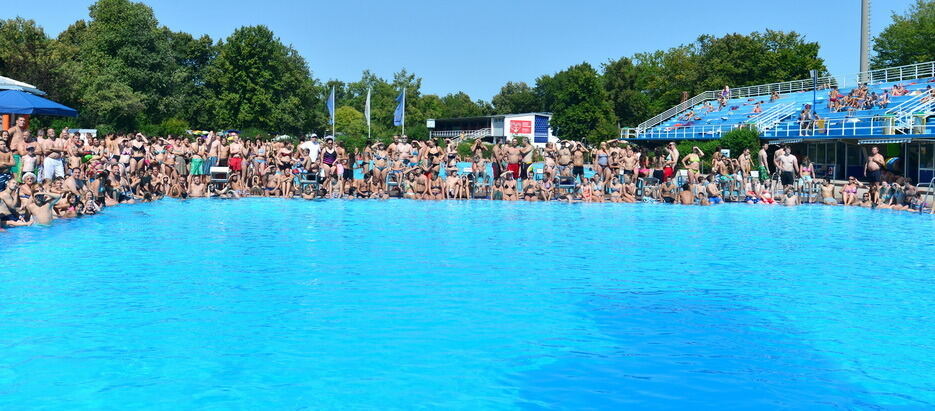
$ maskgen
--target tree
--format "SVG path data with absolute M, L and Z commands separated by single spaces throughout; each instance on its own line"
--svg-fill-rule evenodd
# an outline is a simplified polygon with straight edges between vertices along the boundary
M 362 150 L 368 143 L 366 124 L 364 115 L 353 107 L 345 106 L 341 106 L 335 110 L 335 119 L 337 135 L 336 140 L 349 150 Z
M 270 131 L 296 133 L 324 127 L 324 95 L 321 87 L 316 87 L 305 61 L 293 48 L 285 46 L 265 25 L 238 28 L 226 41 L 219 44 L 217 56 L 208 68 L 204 82 L 211 92 L 208 109 L 212 113 L 215 127 L 256 127 Z
M 342 133 L 346 135 L 362 136 L 366 137 L 367 131 L 364 114 L 352 107 L 348 106 L 342 106 L 335 110 L 335 126 L 338 133 Z
M 768 30 L 764 33 L 754 32 L 749 35 L 729 34 L 719 38 L 708 35 L 700 36 L 696 44 L 701 78 L 704 90 L 720 89 L 725 84 L 736 87 L 808 78 L 810 70 L 814 69 L 824 73 L 826 69 L 822 60 L 818 57 L 819 45 L 813 42 L 806 42 L 802 36 L 795 32 L 786 32 Z
M 540 103 L 532 88 L 528 86 L 525 82 L 509 82 L 501 88 L 499 93 L 492 98 L 493 109 L 496 114 L 505 114 L 535 112 L 541 110 Z
M 55 71 L 56 63 L 52 53 L 51 46 L 52 41 L 46 35 L 43 29 L 36 25 L 35 21 L 19 17 L 8 20 L 0 20 L 0 74 L 35 85 L 39 89 L 53 94 L 60 86 Z
M 441 117 L 453 118 L 462 117 L 471 117 L 480 116 L 488 114 L 485 110 L 482 102 L 478 103 L 471 100 L 470 96 L 463 92 L 457 92 L 459 93 L 449 94 L 441 98 L 442 110 Z
M 935 1 L 929 0 L 917 0 L 906 13 L 900 15 L 893 12 L 892 23 L 883 30 L 874 40 L 873 50 L 874 54 L 871 61 L 872 68 L 880 68 L 905 65 L 935 60 L 935 6 Z
M 176 61 L 173 57 L 168 39 L 160 28 L 151 8 L 141 3 L 134 3 L 127 0 L 100 0 L 89 7 L 90 22 L 82 36 L 77 56 L 80 62 L 78 76 L 80 101 L 92 107 L 112 107 L 107 112 L 87 113 L 98 121 L 114 125 L 124 129 L 132 129 L 142 123 L 158 122 L 176 114 L 181 107 L 182 102 L 177 92 L 179 86 Z M 120 107 L 120 101 L 99 101 L 103 98 L 110 98 L 116 95 L 127 96 L 127 103 Z
M 216 55 L 216 50 L 213 40 L 206 35 L 196 39 L 191 34 L 180 32 L 174 32 L 164 27 L 162 32 L 167 38 L 170 50 L 176 63 L 173 81 L 178 87 L 175 93 L 179 96 L 181 108 L 172 115 L 189 119 L 192 124 L 207 124 L 211 122 L 210 117 L 211 113 L 207 109 L 204 103 L 209 96 L 208 90 L 205 86 L 207 70 Z
M 603 64 L 603 82 L 609 99 L 613 105 L 615 113 L 622 125 L 634 126 L 652 115 L 649 105 L 649 97 L 640 89 L 638 70 L 631 59 L 625 57 Z
M 582 63 L 560 72 L 549 78 L 539 78 L 544 80 L 537 84 L 537 88 L 543 88 L 542 93 L 551 104 L 553 113 L 551 124 L 557 129 L 557 135 L 565 139 L 584 140 L 594 143 L 618 137 L 619 133 L 614 113 L 603 86 L 601 78 L 595 69 L 588 63 Z

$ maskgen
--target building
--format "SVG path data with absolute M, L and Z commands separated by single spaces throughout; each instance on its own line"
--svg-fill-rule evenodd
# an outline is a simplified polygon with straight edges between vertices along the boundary
M 473 117 L 438 119 L 431 119 L 427 121 L 427 125 L 430 130 L 430 137 L 437 138 L 481 139 L 490 142 L 519 137 L 527 138 L 538 146 L 543 146 L 547 143 L 557 141 L 550 125 L 551 113 L 531 113 L 505 114 Z

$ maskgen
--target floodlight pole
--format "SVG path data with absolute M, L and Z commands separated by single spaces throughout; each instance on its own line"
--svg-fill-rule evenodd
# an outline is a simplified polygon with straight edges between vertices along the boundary
M 870 79 L 863 78 L 869 70 L 869 59 L 870 37 L 870 0 L 861 0 L 860 46 L 860 68 L 861 78 L 857 81 L 869 81 Z

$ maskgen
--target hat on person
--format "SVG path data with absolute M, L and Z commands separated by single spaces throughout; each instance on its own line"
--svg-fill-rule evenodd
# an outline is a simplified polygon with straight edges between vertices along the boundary
M 32 179 L 36 179 L 36 175 L 32 172 L 27 172 L 22 175 L 22 179 L 25 179 L 31 177 Z
M 310 139 L 313 138 L 318 138 L 318 135 L 316 133 L 312 133 L 309 137 Z

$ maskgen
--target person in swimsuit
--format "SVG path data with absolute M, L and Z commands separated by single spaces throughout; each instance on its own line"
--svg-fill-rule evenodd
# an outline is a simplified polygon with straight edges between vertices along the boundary
M 336 174 L 336 163 L 338 156 L 338 152 L 334 145 L 334 139 L 329 136 L 326 140 L 326 147 L 321 151 L 320 160 L 320 166 L 326 177 L 329 177 Z
M 858 188 L 863 185 L 854 177 L 850 176 L 842 191 L 843 201 L 844 206 L 858 205 L 859 201 L 857 197 Z
M 701 159 L 704 155 L 698 146 L 694 146 L 691 153 L 684 157 L 682 161 L 682 165 L 688 170 L 688 177 L 689 181 L 695 181 L 699 173 L 700 173 Z

